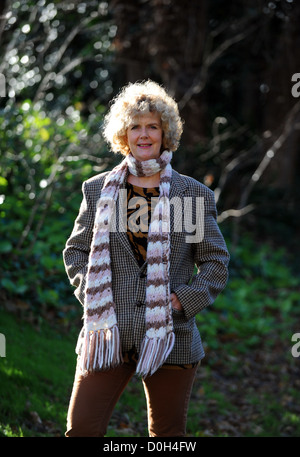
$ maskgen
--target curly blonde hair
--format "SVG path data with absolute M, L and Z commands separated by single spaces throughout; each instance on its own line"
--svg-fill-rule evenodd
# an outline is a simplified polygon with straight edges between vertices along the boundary
M 130 83 L 121 89 L 120 93 L 113 99 L 109 110 L 104 119 L 103 130 L 103 135 L 105 139 L 110 145 L 113 152 L 119 152 L 126 156 L 130 151 L 127 140 L 127 130 L 133 119 L 137 115 L 150 112 L 156 112 L 160 114 L 162 126 L 163 136 L 162 144 L 163 148 L 174 152 L 178 148 L 183 128 L 183 123 L 180 117 L 177 104 L 173 98 L 169 96 L 164 88 L 155 82 L 149 80 L 142 82 Z

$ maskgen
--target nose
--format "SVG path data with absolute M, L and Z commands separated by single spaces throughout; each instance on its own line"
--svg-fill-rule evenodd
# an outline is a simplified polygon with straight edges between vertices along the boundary
M 141 127 L 140 137 L 143 138 L 149 137 L 148 136 L 148 132 L 146 127 Z

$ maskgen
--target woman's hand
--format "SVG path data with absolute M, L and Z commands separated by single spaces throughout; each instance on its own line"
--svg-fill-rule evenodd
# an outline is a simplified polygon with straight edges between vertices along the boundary
M 176 310 L 181 311 L 183 310 L 183 308 L 176 294 L 175 293 L 171 293 L 170 296 L 172 308 Z

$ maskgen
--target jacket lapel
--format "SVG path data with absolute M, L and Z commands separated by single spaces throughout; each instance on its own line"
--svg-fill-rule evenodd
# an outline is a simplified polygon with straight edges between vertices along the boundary
M 179 216 L 179 223 L 183 217 L 183 212 L 182 208 L 183 202 L 182 198 L 186 188 L 186 183 L 182 177 L 177 171 L 173 170 L 172 173 L 172 177 L 170 189 L 170 194 L 169 196 L 171 205 L 170 218 L 170 225 L 171 237 L 174 230 L 174 219 Z
M 173 209 L 171 207 L 171 212 L 170 229 L 172 234 L 174 227 L 174 212 L 176 215 L 176 210 L 180 210 L 182 218 L 182 199 L 186 186 L 186 182 L 176 170 L 172 170 L 172 175 L 170 189 L 170 196 L 169 194 L 170 202 L 173 198 L 173 203 L 171 202 Z M 119 205 L 123 203 L 120 198 L 122 194 L 125 199 L 125 205 L 126 203 L 126 186 L 124 182 L 120 189 L 124 192 L 119 195 L 116 204 L 116 237 L 120 242 L 131 257 L 132 257 L 136 260 L 129 241 L 128 238 L 126 229 L 127 211 L 125 208 L 125 215 L 122 211 Z M 181 200 L 180 204 L 180 208 L 176 208 L 176 198 Z
M 126 185 L 124 182 L 121 186 L 119 195 L 117 199 L 116 206 L 116 237 L 120 242 L 131 257 L 138 263 L 135 257 L 128 238 L 127 233 L 127 200 Z

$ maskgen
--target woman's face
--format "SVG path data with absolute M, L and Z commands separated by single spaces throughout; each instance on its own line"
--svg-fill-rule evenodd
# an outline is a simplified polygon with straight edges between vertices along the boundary
M 160 156 L 162 143 L 163 132 L 159 113 L 155 112 L 148 112 L 150 113 L 141 114 L 136 116 L 127 130 L 127 139 L 130 150 L 135 159 L 142 161 L 157 158 Z

